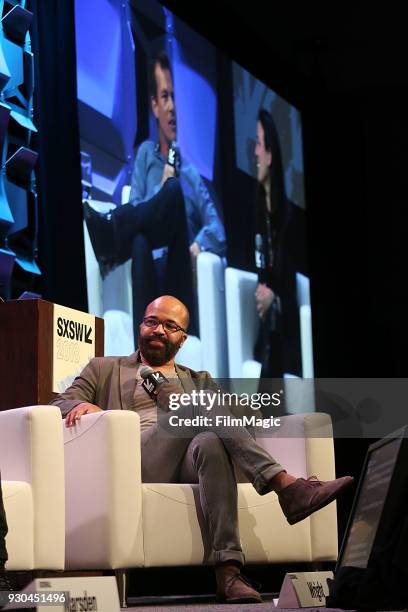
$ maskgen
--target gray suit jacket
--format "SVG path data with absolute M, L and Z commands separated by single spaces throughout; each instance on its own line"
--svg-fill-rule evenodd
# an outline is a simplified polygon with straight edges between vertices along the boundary
M 50 403 L 59 407 L 64 418 L 76 405 L 84 402 L 91 402 L 104 410 L 111 409 L 128 409 L 132 406 L 136 383 L 136 370 L 139 363 L 138 351 L 129 356 L 119 357 L 101 357 L 93 358 L 69 388 Z M 187 367 L 175 364 L 176 371 L 185 392 L 190 393 L 195 389 L 211 389 L 215 390 L 218 388 L 209 373 L 205 371 L 196 372 Z

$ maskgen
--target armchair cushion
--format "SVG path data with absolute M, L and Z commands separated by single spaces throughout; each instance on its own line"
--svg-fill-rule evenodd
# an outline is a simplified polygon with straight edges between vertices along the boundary
M 66 473 L 66 568 L 85 569 L 110 569 L 142 566 L 144 557 L 143 548 L 141 475 L 140 458 L 140 418 L 135 412 L 114 410 L 87 415 L 73 428 L 64 428 L 64 442 Z
M 13 569 L 64 569 L 64 463 L 61 416 L 59 409 L 54 406 L 33 406 L 0 412 L 0 465 L 5 494 L 5 504 L 9 530 L 7 542 L 9 549 L 9 559 L 8 568 Z M 32 535 L 28 535 L 27 525 L 30 520 Z M 23 545 L 27 548 L 24 558 L 20 551 Z

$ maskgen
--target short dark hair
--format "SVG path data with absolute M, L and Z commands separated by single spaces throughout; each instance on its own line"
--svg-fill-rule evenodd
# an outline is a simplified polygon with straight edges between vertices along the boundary
M 172 72 L 169 57 L 165 51 L 161 50 L 156 54 L 151 62 L 150 67 L 150 94 L 152 98 L 156 98 L 157 94 L 157 85 L 155 73 L 156 66 L 159 65 L 162 70 L 169 70 L 172 77 Z

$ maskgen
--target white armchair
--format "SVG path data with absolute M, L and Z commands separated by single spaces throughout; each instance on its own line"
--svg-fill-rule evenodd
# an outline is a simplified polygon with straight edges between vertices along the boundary
M 151 567 L 183 565 L 200 565 L 203 560 L 204 550 L 196 511 L 194 489 L 198 485 L 154 483 L 141 483 L 139 415 L 130 411 L 108 411 L 84 416 L 75 428 L 65 428 L 66 506 L 66 567 L 74 569 L 114 569 L 130 567 Z M 336 507 L 333 503 L 294 526 L 289 526 L 282 513 L 275 492 L 260 497 L 250 483 L 238 484 L 239 523 L 243 548 L 248 563 L 334 561 L 337 556 L 337 530 Z M 303 476 L 318 473 L 320 478 L 327 480 L 334 478 L 334 456 L 330 417 L 324 413 L 286 416 L 279 437 L 258 440 L 291 472 Z
M 54 406 L 33 406 L 0 412 L 0 465 L 4 503 L 9 530 L 6 540 L 9 558 L 7 565 L 8 570 L 29 570 L 36 569 L 59 570 L 64 569 L 65 533 L 64 467 L 64 458 L 61 416 L 59 409 Z

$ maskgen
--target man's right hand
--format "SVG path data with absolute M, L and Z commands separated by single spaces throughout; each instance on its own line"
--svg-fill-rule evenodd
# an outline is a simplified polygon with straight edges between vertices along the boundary
M 164 167 L 163 173 L 161 181 L 161 186 L 163 186 L 163 185 L 168 178 L 171 178 L 175 176 L 175 171 L 174 167 L 167 163 L 166 163 Z
M 84 402 L 79 404 L 69 412 L 65 420 L 66 427 L 71 427 L 78 423 L 82 415 L 103 411 L 102 409 L 95 405 L 87 402 Z
M 275 293 L 264 283 L 258 283 L 257 288 L 255 293 L 256 305 L 259 316 L 262 320 L 264 318 L 271 305 L 275 298 Z

